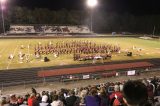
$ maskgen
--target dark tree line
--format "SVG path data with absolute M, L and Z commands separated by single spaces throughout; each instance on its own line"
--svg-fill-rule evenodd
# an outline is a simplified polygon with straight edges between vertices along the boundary
M 14 8 L 7 10 L 9 11 L 4 11 L 5 23 L 6 30 L 8 30 L 10 25 L 13 24 L 39 24 L 58 25 L 86 25 L 90 26 L 90 12 L 87 10 L 81 10 L 83 11 L 75 10 L 69 10 L 63 9 L 56 11 L 43 8 L 39 8 L 31 9 L 33 10 L 23 7 L 14 7 Z M 93 30 L 96 32 L 104 32 L 102 33 L 111 32 L 125 32 L 140 33 L 151 34 L 153 33 L 154 25 L 155 27 L 155 34 L 160 34 L 160 15 L 134 15 L 127 13 L 116 13 L 99 10 L 95 10 L 93 14 Z M 2 20 L 0 17 L 0 32 L 2 32 Z

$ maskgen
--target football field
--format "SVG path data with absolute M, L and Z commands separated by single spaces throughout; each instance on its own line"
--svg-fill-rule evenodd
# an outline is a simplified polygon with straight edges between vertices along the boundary
M 109 44 L 116 45 L 120 46 L 121 49 L 119 53 L 112 53 L 112 58 L 110 59 L 104 60 L 104 62 L 119 61 L 127 60 L 144 59 L 156 58 L 160 58 L 160 40 L 158 39 L 147 40 L 138 38 L 124 37 L 111 37 L 105 38 L 106 37 L 102 38 L 54 38 L 46 39 L 48 38 L 38 39 L 34 38 L 30 39 L 29 38 L 19 39 L 0 39 L 0 70 L 12 69 L 23 68 L 42 67 L 53 66 L 59 66 L 75 64 L 86 64 L 94 62 L 92 60 L 82 61 L 74 61 L 73 58 L 73 54 L 66 54 L 60 55 L 56 57 L 52 54 L 47 54 L 49 55 L 43 54 L 40 58 L 36 58 L 35 53 L 35 48 L 37 44 L 41 44 L 44 45 L 51 44 L 49 43 L 55 44 L 58 42 L 62 42 L 81 41 L 86 41 L 93 42 L 97 44 L 101 44 L 105 45 Z M 50 61 L 49 62 L 45 62 L 43 61 L 44 57 L 48 57 Z M 131 56 L 127 56 L 127 52 L 131 52 L 134 54 Z M 24 55 L 22 59 L 20 58 L 20 54 Z M 9 58 L 10 56 L 12 57 L 13 55 L 13 58 Z M 96 61 L 99 62 L 101 61 Z

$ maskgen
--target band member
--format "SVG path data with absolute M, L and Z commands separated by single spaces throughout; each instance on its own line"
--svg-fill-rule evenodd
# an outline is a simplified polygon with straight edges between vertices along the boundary
M 13 53 L 12 55 L 11 53 L 8 58 L 9 59 L 13 59 L 14 57 Z

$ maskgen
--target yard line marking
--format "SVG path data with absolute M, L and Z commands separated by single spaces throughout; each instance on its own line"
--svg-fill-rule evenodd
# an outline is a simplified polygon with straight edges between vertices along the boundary
M 9 63 L 8 64 L 6 69 L 9 69 L 9 67 L 13 59 L 14 58 L 10 59 Z M 14 50 L 13 55 L 14 57 L 15 55 L 15 53 L 18 47 L 18 44 Z
M 30 54 L 30 39 L 27 47 L 28 47 L 28 54 Z
M 28 51 L 27 52 L 28 57 L 26 57 L 26 62 L 29 62 L 31 54 L 30 53 L 30 39 L 27 46 Z M 28 64 L 27 63 L 28 67 L 32 67 Z

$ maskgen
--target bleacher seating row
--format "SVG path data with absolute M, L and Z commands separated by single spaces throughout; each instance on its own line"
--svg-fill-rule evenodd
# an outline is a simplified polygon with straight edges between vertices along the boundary
M 19 90 L 17 95 L 13 93 L 8 95 L 3 95 L 3 90 L 0 94 L 0 106 L 160 106 L 160 99 L 159 101 L 160 95 L 160 80 L 158 77 L 154 76 L 155 77 L 145 79 L 147 78 L 136 80 L 125 80 L 121 79 L 121 81 L 108 82 L 93 84 L 87 86 L 75 87 L 70 86 L 72 87 L 70 89 L 64 88 L 60 88 L 52 90 L 52 89 L 48 91 L 43 90 L 46 88 L 39 89 L 41 90 L 39 91 L 32 87 L 29 92 L 22 94 Z M 85 76 L 86 79 L 89 76 Z M 74 84 L 76 83 L 75 81 Z
M 28 34 L 41 33 L 52 34 L 65 33 L 63 34 L 68 33 L 78 33 L 82 34 L 83 33 L 85 34 L 90 33 L 90 29 L 86 26 L 54 26 L 38 25 L 24 25 L 26 26 L 22 25 L 11 25 L 10 27 L 9 34 Z

